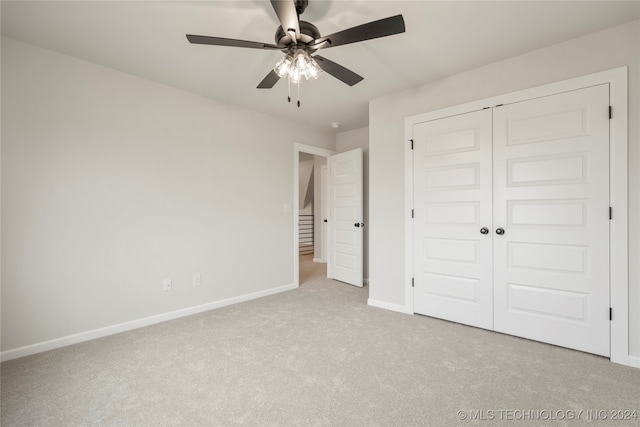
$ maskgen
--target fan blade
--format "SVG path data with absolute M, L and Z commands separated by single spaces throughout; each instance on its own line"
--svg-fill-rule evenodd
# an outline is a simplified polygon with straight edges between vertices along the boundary
M 405 32 L 405 25 L 402 15 L 394 16 L 374 21 L 344 30 L 315 40 L 310 46 L 320 48 L 325 48 L 338 46 L 363 41 L 388 36 Z M 321 44 L 326 41 L 329 41 L 322 46 L 316 46 Z
M 278 50 L 282 49 L 275 45 L 257 42 L 232 39 L 217 37 L 194 35 L 187 34 L 186 36 L 189 42 L 193 44 L 200 44 L 224 46 L 237 47 L 261 49 L 272 50 Z
M 293 0 L 271 0 L 272 5 L 281 24 L 282 28 L 285 33 L 295 32 L 295 37 L 291 42 L 296 43 L 300 36 L 300 29 L 297 11 Z
M 317 62 L 320 67 L 324 71 L 345 83 L 350 86 L 352 86 L 358 83 L 363 80 L 363 77 L 344 67 L 321 56 L 317 55 L 312 58 Z
M 273 70 L 258 84 L 257 88 L 262 89 L 269 89 L 273 87 L 279 80 L 280 78 L 277 73 Z

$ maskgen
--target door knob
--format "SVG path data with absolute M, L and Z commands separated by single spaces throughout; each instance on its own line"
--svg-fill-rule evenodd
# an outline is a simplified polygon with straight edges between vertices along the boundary
M 364 223 L 355 223 L 354 226 L 359 228 L 360 227 L 364 227 Z
M 484 235 L 488 234 L 489 233 L 489 229 L 485 227 L 483 227 L 482 229 L 481 227 L 480 233 Z
M 505 230 L 503 228 L 499 228 L 497 229 L 496 230 L 496 234 L 501 235 L 505 234 Z

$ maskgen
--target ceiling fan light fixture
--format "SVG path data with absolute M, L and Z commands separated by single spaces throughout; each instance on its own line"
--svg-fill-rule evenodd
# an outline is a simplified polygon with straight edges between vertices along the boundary
M 298 49 L 293 55 L 287 54 L 275 65 L 274 70 L 279 77 L 282 78 L 287 77 L 290 82 L 297 84 L 304 78 L 305 80 L 316 79 L 320 76 L 322 70 L 314 59 L 309 54 L 305 49 Z
M 304 50 L 300 49 L 301 50 L 297 50 L 294 56 L 294 61 L 296 68 L 300 69 L 301 70 L 305 70 L 310 62 L 310 58 L 308 54 Z
M 288 77 L 290 82 L 296 84 L 300 82 L 301 78 L 303 75 L 300 70 L 296 67 L 294 67 L 289 69 L 288 73 Z
M 274 66 L 274 70 L 279 77 L 282 78 L 289 75 L 293 67 L 292 67 L 294 62 L 292 56 L 287 54 Z
M 299 70 L 300 74 L 305 76 L 306 80 L 313 79 L 317 79 L 322 71 L 315 60 L 312 58 L 306 50 L 298 50 L 295 55 L 295 67 Z
M 322 70 L 317 63 L 313 58 L 310 58 L 310 62 L 308 67 L 307 70 L 307 79 L 317 79 L 320 75 L 322 72 Z

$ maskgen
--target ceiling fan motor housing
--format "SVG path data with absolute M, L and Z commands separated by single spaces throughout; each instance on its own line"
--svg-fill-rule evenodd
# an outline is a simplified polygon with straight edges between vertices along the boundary
M 300 20 L 299 23 L 300 32 L 301 36 L 299 41 L 305 44 L 307 44 L 317 39 L 321 36 L 318 28 L 314 25 L 308 22 Z M 289 33 L 285 32 L 281 26 L 279 26 L 276 31 L 275 38 L 275 42 L 278 47 L 285 48 L 289 47 L 293 42 Z

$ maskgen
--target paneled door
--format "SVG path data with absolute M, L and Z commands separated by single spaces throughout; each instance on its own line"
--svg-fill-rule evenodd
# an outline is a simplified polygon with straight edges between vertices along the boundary
M 482 110 L 448 118 L 415 124 L 413 128 L 414 162 L 414 312 L 488 329 L 493 327 L 492 266 L 492 165 L 491 110 Z
M 588 88 L 494 108 L 494 231 L 494 328 L 498 331 L 606 356 L 609 350 L 609 84 Z
M 363 229 L 365 225 L 363 221 L 363 154 L 361 148 L 328 157 L 329 188 L 328 194 L 330 211 L 328 220 L 329 228 L 329 235 L 327 277 L 332 278 L 359 287 L 363 287 Z
M 605 84 L 413 124 L 414 246 L 414 312 L 605 356 L 610 354 L 609 206 L 609 85 Z

